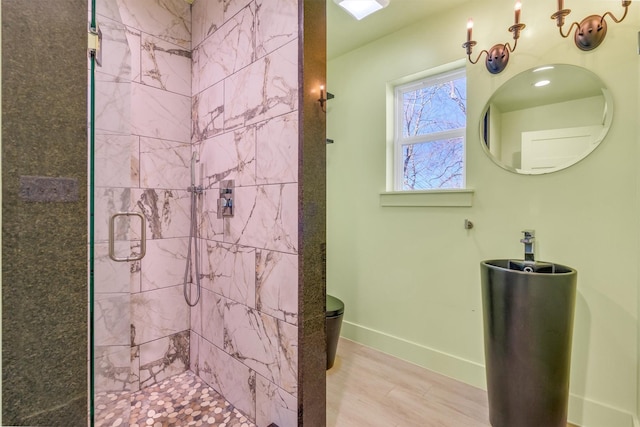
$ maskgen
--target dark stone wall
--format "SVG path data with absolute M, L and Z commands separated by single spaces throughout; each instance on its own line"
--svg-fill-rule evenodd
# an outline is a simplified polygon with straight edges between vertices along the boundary
M 87 151 L 87 0 L 50 1 L 46 0 L 13 0 L 2 2 L 2 335 L 2 425 L 82 426 L 87 423 Z M 55 183 L 39 195 L 34 189 L 20 189 L 21 176 L 66 178 L 78 188 L 55 201 L 51 193 L 63 189 Z M 28 201 L 41 196 L 45 201 Z
M 299 70 L 301 86 L 299 104 L 299 251 L 299 335 L 298 349 L 299 353 L 298 368 L 298 425 L 308 427 L 322 427 L 326 425 L 326 341 L 325 320 L 326 292 L 325 273 L 326 210 L 326 116 L 318 102 L 320 86 L 326 84 L 326 0 L 300 0 Z

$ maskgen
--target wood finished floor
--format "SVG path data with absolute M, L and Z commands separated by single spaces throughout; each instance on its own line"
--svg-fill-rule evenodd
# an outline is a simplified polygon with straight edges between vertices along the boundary
M 489 427 L 487 392 L 471 386 L 427 370 L 343 338 L 340 338 L 336 360 L 333 368 L 327 372 L 327 427 L 338 427 L 382 426 L 389 427 Z M 570 424 L 567 427 L 577 427 Z

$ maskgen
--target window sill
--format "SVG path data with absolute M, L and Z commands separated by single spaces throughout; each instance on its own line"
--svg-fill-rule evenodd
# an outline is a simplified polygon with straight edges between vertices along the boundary
M 380 193 L 380 205 L 384 207 L 472 207 L 474 189 L 457 189 L 455 190 L 414 191 L 402 191 L 386 192 Z

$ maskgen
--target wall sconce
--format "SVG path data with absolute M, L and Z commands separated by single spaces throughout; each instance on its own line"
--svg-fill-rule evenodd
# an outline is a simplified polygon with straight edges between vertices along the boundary
M 318 99 L 319 104 L 320 103 L 322 111 L 326 113 L 325 103 L 329 100 L 334 98 L 335 97 L 332 93 L 326 92 L 326 98 L 325 95 L 325 88 L 323 84 L 321 87 L 320 85 L 320 99 Z
M 472 34 L 473 22 L 470 18 L 467 25 L 467 40 L 462 46 L 466 51 L 469 60 L 472 64 L 476 64 L 484 52 L 486 56 L 485 64 L 488 71 L 493 74 L 498 74 L 504 70 L 508 63 L 510 52 L 514 52 L 517 46 L 517 41 L 520 36 L 521 30 L 525 28 L 525 24 L 520 23 L 521 3 L 519 0 L 515 5 L 515 23 L 507 29 L 512 33 L 515 41 L 512 48 L 509 43 L 503 44 L 495 44 L 489 51 L 482 50 L 475 61 L 471 59 L 472 49 L 478 43 L 472 40 Z
M 600 45 L 606 36 L 607 26 L 605 19 L 609 15 L 616 24 L 625 19 L 631 0 L 622 0 L 622 5 L 624 8 L 624 15 L 618 20 L 611 12 L 607 12 L 601 16 L 599 15 L 591 15 L 583 19 L 580 23 L 576 22 L 572 23 L 567 33 L 563 33 L 564 18 L 572 11 L 569 9 L 564 9 L 563 4 L 563 0 L 558 0 L 558 11 L 551 16 L 551 19 L 555 19 L 561 36 L 566 39 L 570 34 L 574 26 L 577 26 L 574 35 L 574 40 L 577 47 L 584 51 L 589 51 L 594 49 Z

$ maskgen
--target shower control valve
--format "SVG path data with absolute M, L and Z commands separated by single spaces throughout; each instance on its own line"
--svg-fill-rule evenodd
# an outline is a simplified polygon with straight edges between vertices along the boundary
M 220 183 L 220 194 L 217 205 L 217 218 L 233 217 L 234 209 L 233 198 L 234 180 L 225 180 Z

